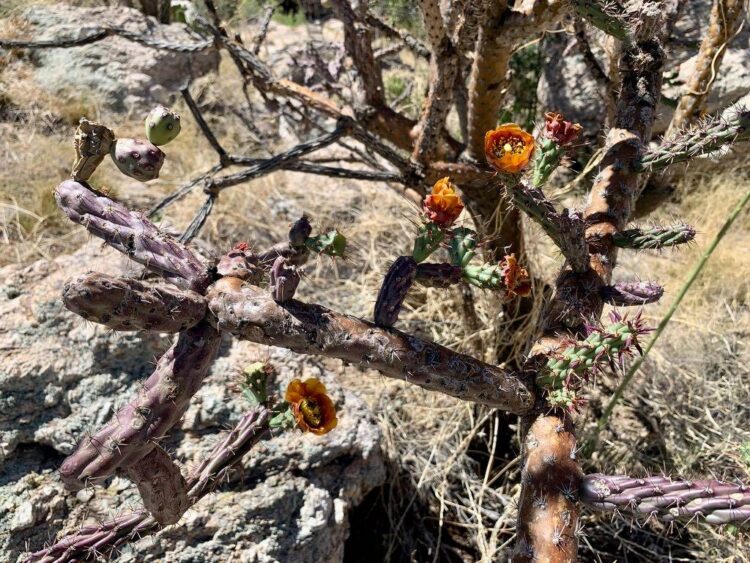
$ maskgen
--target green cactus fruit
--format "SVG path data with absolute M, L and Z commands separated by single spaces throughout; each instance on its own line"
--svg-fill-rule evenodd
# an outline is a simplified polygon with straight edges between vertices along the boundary
M 471 260 L 475 255 L 475 250 L 478 243 L 478 237 L 476 232 L 470 228 L 459 227 L 452 230 L 451 235 L 451 239 L 449 245 L 449 252 L 451 261 L 454 265 L 462 268 L 469 264 Z
M 163 106 L 156 106 L 148 115 L 145 122 L 146 135 L 149 141 L 157 146 L 164 145 L 175 139 L 178 135 L 181 129 L 180 116 L 176 113 Z
M 140 181 L 149 181 L 158 178 L 165 156 L 159 148 L 150 142 L 142 139 L 118 139 L 112 144 L 110 155 L 121 172 L 126 175 Z
M 437 224 L 430 222 L 419 227 L 418 234 L 415 240 L 413 252 L 412 256 L 416 263 L 420 263 L 429 257 L 439 246 L 445 236 L 445 231 Z
M 347 238 L 339 231 L 334 229 L 329 232 L 312 237 L 307 238 L 305 245 L 314 252 L 321 254 L 325 254 L 334 257 L 342 257 L 345 252 L 347 244 Z

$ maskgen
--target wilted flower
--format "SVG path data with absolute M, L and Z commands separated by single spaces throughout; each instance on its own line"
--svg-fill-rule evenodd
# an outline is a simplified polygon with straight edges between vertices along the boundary
M 429 220 L 444 228 L 449 227 L 458 218 L 464 207 L 460 197 L 457 192 L 456 186 L 451 183 L 449 178 L 446 177 L 439 180 L 434 184 L 431 194 L 426 197 L 423 204 L 424 211 Z
M 516 175 L 527 166 L 534 152 L 535 145 L 533 136 L 523 130 L 516 124 L 509 123 L 499 126 L 485 135 L 485 154 L 487 162 L 498 171 Z
M 337 426 L 337 420 L 335 406 L 327 394 L 324 384 L 316 378 L 311 378 L 304 381 L 295 378 L 288 386 L 285 395 L 285 399 L 290 405 L 291 411 L 299 427 L 306 432 L 311 432 L 318 435 L 322 435 L 327 433 Z
M 517 296 L 525 297 L 531 294 L 531 282 L 527 270 L 519 265 L 515 254 L 505 256 L 500 265 L 504 279 L 504 283 L 506 290 L 506 297 L 510 298 Z
M 582 125 L 568 121 L 565 121 L 562 114 L 555 112 L 547 112 L 545 115 L 545 122 L 543 132 L 543 136 L 548 139 L 552 140 L 557 144 L 561 146 L 568 145 L 575 141 L 582 130 Z

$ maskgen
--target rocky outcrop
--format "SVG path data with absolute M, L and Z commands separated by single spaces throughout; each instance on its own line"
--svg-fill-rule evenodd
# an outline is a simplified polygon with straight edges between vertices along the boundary
M 56 471 L 63 457 L 72 451 L 80 435 L 105 423 L 151 370 L 154 360 L 168 345 L 171 337 L 142 333 L 111 332 L 84 321 L 63 308 L 60 297 L 64 281 L 87 270 L 114 273 L 134 272 L 122 258 L 94 241 L 75 254 L 22 267 L 12 266 L 0 270 L 0 541 L 0 562 L 20 561 L 27 549 L 35 550 L 63 534 L 138 506 L 139 498 L 135 487 L 124 478 L 115 477 L 103 486 L 70 493 L 63 488 Z M 293 377 L 320 377 L 330 389 L 340 412 L 339 426 L 323 438 L 291 432 L 259 444 L 244 461 L 243 468 L 220 491 L 201 500 L 178 524 L 124 549 L 117 561 L 289 561 L 302 562 L 341 561 L 348 530 L 348 513 L 371 489 L 383 483 L 385 472 L 380 449 L 380 432 L 364 404 L 355 395 L 339 387 L 326 364 L 314 358 L 298 356 L 287 351 L 227 340 L 209 378 L 192 402 L 179 430 L 170 434 L 165 445 L 183 467 L 183 474 L 208 452 L 220 434 L 248 408 L 237 387 L 239 369 L 253 361 L 267 360 L 277 368 L 279 392 Z
M 588 132 L 598 131 L 606 111 L 604 95 L 576 44 L 577 38 L 560 34 L 549 38 L 545 43 L 544 60 L 550 64 L 544 64 L 537 90 L 539 108 L 545 111 L 560 111 L 567 117 L 581 123 Z M 667 61 L 662 92 L 662 102 L 658 105 L 657 117 L 652 130 L 655 135 L 664 133 L 668 127 L 684 85 L 692 74 L 699 46 L 708 24 L 712 4 L 711 0 L 693 0 L 686 3 L 675 27 L 675 32 L 666 46 Z M 707 102 L 707 113 L 714 113 L 740 100 L 750 92 L 750 26 L 745 25 L 741 31 L 729 44 Z M 589 39 L 593 51 L 602 65 L 606 70 L 606 61 L 603 52 L 606 35 L 595 31 Z
M 33 52 L 38 66 L 35 72 L 35 80 L 46 90 L 89 102 L 97 101 L 114 110 L 130 111 L 140 104 L 159 103 L 169 105 L 179 96 L 178 90 L 189 81 L 218 69 L 220 55 L 214 48 L 194 53 L 187 53 L 151 48 L 118 36 L 109 36 L 102 40 L 88 45 L 63 49 L 44 49 Z M 24 18 L 29 25 L 29 32 L 35 39 L 74 38 L 85 36 L 102 27 L 116 27 L 174 44 L 195 44 L 204 40 L 182 23 L 162 25 L 135 9 L 124 7 L 80 8 L 62 4 L 47 6 L 35 6 L 25 11 Z M 142 108 L 138 113 L 148 113 Z

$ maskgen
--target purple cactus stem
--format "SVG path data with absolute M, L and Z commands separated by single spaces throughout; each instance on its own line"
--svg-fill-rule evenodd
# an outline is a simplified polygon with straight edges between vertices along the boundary
M 207 309 L 205 299 L 198 293 L 188 290 L 182 290 L 167 284 L 152 285 L 133 279 L 116 277 L 94 272 L 89 272 L 67 282 L 63 288 L 63 302 L 68 309 L 87 320 L 104 325 L 111 329 L 124 331 L 147 330 L 162 332 L 178 332 L 192 327 L 205 317 Z
M 55 192 L 57 204 L 70 220 L 83 226 L 90 232 L 106 241 L 110 246 L 123 253 L 135 261 L 164 276 L 166 280 L 202 294 L 212 281 L 206 266 L 191 250 L 160 230 L 152 223 L 140 214 L 131 211 L 122 204 L 95 192 L 85 183 L 68 180 L 58 185 Z
M 282 256 L 278 256 L 274 262 L 270 272 L 270 286 L 273 297 L 276 302 L 283 303 L 287 302 L 294 298 L 294 295 L 300 282 L 300 273 L 296 267 L 288 263 L 287 259 Z
M 159 177 L 159 173 L 166 155 L 154 144 L 144 139 L 125 139 L 116 139 L 110 150 L 110 154 L 117 167 L 123 174 L 140 181 L 149 181 Z
M 416 281 L 422 285 L 429 287 L 442 288 L 448 288 L 461 282 L 463 270 L 458 266 L 447 263 L 421 263 L 417 265 L 416 274 Z
M 581 484 L 580 497 L 583 502 L 597 509 L 629 512 L 656 518 L 663 521 L 688 520 L 701 517 L 710 524 L 747 524 L 750 520 L 750 487 L 716 480 L 690 480 L 657 476 L 634 478 L 627 476 L 610 476 L 599 474 L 586 475 Z
M 46 548 L 31 554 L 25 559 L 25 563 L 58 563 L 84 560 L 92 556 L 93 550 L 102 557 L 108 556 L 125 543 L 156 532 L 162 527 L 159 523 L 147 510 L 138 510 L 131 513 L 119 516 L 98 525 L 85 527 L 64 537 Z M 236 426 L 223 438 L 191 473 L 185 485 L 188 490 L 186 510 L 213 490 L 215 486 L 225 480 L 231 470 L 250 450 L 256 444 L 269 436 L 268 423 L 271 413 L 267 408 L 259 407 L 243 416 Z M 182 499 L 171 506 L 183 506 Z
M 108 424 L 93 435 L 86 437 L 60 467 L 60 474 L 65 485 L 72 489 L 82 488 L 88 481 L 104 479 L 119 468 L 125 469 L 140 461 L 153 450 L 155 443 L 177 424 L 187 408 L 190 400 L 200 387 L 218 351 L 221 338 L 218 332 L 204 321 L 179 335 L 178 340 L 159 360 L 153 373 L 145 382 L 141 389 L 129 403 L 119 410 Z
M 145 507 L 157 522 L 163 526 L 177 523 L 190 505 L 187 493 L 187 484 L 181 473 L 179 468 L 162 448 L 157 445 L 137 463 L 130 465 L 126 470 L 126 474 L 137 486 Z
M 374 312 L 374 320 L 376 325 L 383 327 L 391 327 L 397 322 L 401 307 L 416 277 L 418 264 L 412 256 L 400 256 L 393 263 L 386 274 L 378 294 Z
M 617 306 L 640 306 L 656 302 L 663 296 L 664 288 L 655 282 L 645 281 L 629 281 L 625 282 L 619 282 L 613 285 L 605 286 L 601 288 L 602 299 L 609 304 Z

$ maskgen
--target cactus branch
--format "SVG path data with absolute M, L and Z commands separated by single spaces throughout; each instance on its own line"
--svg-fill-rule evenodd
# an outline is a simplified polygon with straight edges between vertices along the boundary
M 170 281 L 201 293 L 210 283 L 210 276 L 206 267 L 196 255 L 186 247 L 159 230 L 155 225 L 139 214 L 128 210 L 125 206 L 91 190 L 86 184 L 68 180 L 57 186 L 55 196 L 58 205 L 71 221 L 82 225 L 90 232 L 106 241 L 109 245 L 144 266 L 163 275 Z
M 207 310 L 205 299 L 199 294 L 189 290 L 181 290 L 167 284 L 152 285 L 133 279 L 116 277 L 94 272 L 90 272 L 67 282 L 63 288 L 63 301 L 66 307 L 86 320 L 102 324 L 110 329 L 123 331 L 148 330 L 159 332 L 177 332 L 190 328 L 203 319 Z
M 524 412 L 532 406 L 534 398 L 529 390 L 530 384 L 525 374 L 517 374 L 452 351 L 444 347 L 406 334 L 394 329 L 383 329 L 355 317 L 340 314 L 319 305 L 306 304 L 293 300 L 280 306 L 263 290 L 248 284 L 241 286 L 221 282 L 209 289 L 209 308 L 215 318 L 216 326 L 242 340 L 287 348 L 298 353 L 323 355 L 378 370 L 385 376 L 410 382 L 424 388 L 517 413 Z
M 181 418 L 188 406 L 189 401 L 203 382 L 218 351 L 220 336 L 209 324 L 203 322 L 180 334 L 176 343 L 160 358 L 154 371 L 134 398 L 116 413 L 109 423 L 93 435 L 87 436 L 61 466 L 60 473 L 64 483 L 70 488 L 78 489 L 90 481 L 101 481 L 119 468 L 125 469 L 139 462 L 154 449 L 155 441 L 163 437 Z
M 666 521 L 701 519 L 710 524 L 731 524 L 746 525 L 750 520 L 750 486 L 714 480 L 690 480 L 657 476 L 638 478 L 626 476 L 610 476 L 598 474 L 584 476 L 581 482 L 580 491 L 580 500 L 595 509 L 637 514 Z
M 603 286 L 600 291 L 603 300 L 607 303 L 616 306 L 640 306 L 657 302 L 662 296 L 664 292 L 664 288 L 655 282 L 643 281 L 631 281 L 629 282 L 619 282 L 613 285 Z
M 144 536 L 158 532 L 161 528 L 156 519 L 145 510 L 139 510 L 107 521 L 99 525 L 86 527 L 59 540 L 52 545 L 28 556 L 24 563 L 67 563 L 111 554 L 120 546 L 130 541 L 135 541 Z M 268 423 L 271 412 L 263 407 L 258 407 L 245 415 L 232 430 L 223 437 L 212 450 L 191 473 L 186 482 L 188 504 L 184 508 L 183 513 L 226 479 L 232 468 L 239 463 L 255 444 L 269 436 Z
M 685 162 L 703 155 L 709 155 L 731 144 L 750 140 L 750 111 L 743 108 L 727 110 L 727 118 L 720 115 L 702 120 L 681 130 L 676 130 L 666 136 L 659 145 L 647 149 L 640 159 L 639 170 L 649 172 L 659 172 L 673 164 Z
M 636 250 L 659 249 L 690 243 L 695 237 L 696 232 L 690 225 L 684 224 L 676 224 L 668 227 L 656 226 L 648 228 L 637 228 L 622 230 L 612 235 L 612 243 L 616 246 L 622 248 L 627 248 Z

